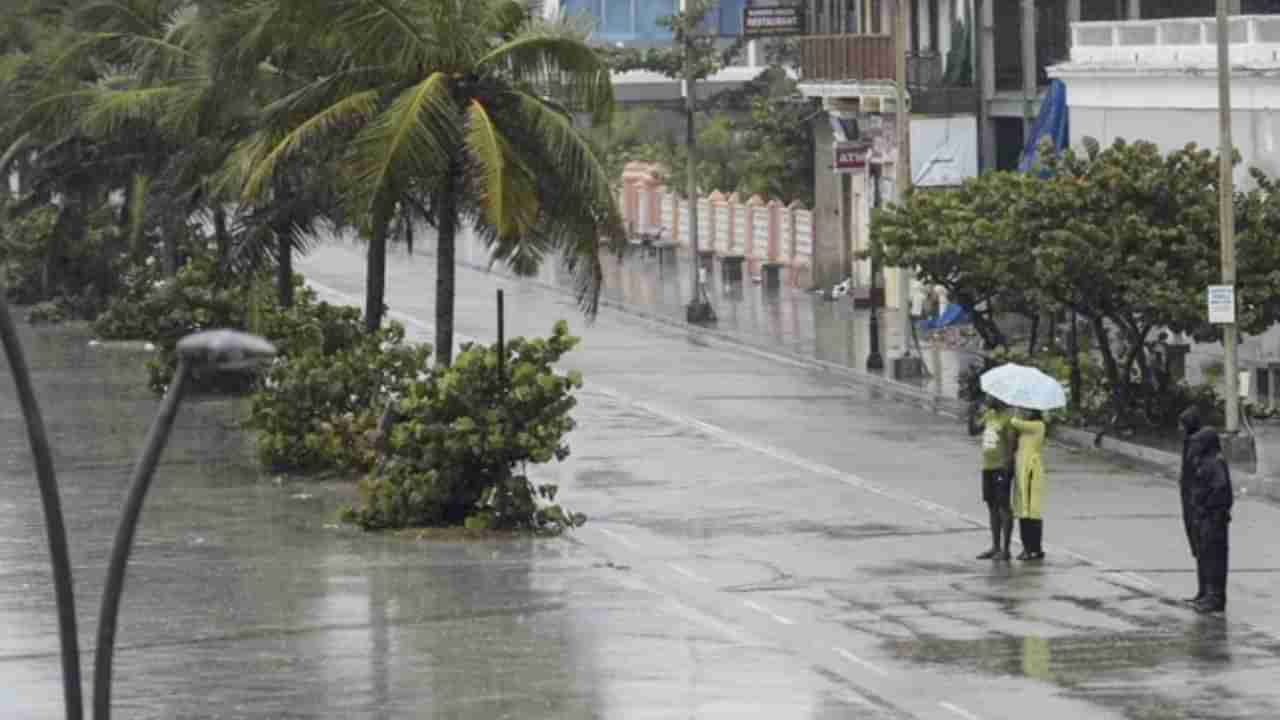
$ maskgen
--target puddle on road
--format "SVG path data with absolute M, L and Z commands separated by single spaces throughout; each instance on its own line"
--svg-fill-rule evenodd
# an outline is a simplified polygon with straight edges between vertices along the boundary
M 1280 718 L 1280 697 L 1258 685 L 1257 677 L 1273 677 L 1279 655 L 1274 644 L 1262 637 L 1235 630 L 1221 618 L 1199 618 L 1178 627 L 1124 632 L 1075 634 L 1055 637 L 990 635 L 977 639 L 952 639 L 930 636 L 885 640 L 883 644 L 891 655 L 908 662 L 962 672 L 1012 678 L 1022 677 L 1056 685 L 1069 697 L 1105 706 L 1136 720 L 1187 718 Z

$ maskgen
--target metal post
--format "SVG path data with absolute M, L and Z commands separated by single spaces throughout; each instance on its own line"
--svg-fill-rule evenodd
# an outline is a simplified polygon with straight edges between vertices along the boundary
M 1021 45 L 1023 84 L 1023 96 L 1024 142 L 1030 138 L 1035 119 L 1035 103 L 1038 93 L 1038 77 L 1036 35 L 1036 7 L 1035 0 L 1022 0 Z
M 142 453 L 134 470 L 124 508 L 114 539 L 99 613 L 94 672 L 93 713 L 94 720 L 109 720 L 112 677 L 112 664 L 120 601 L 123 591 L 127 567 L 143 504 L 157 466 L 161 452 L 167 443 L 169 433 L 175 421 L 189 373 L 189 361 L 180 355 L 177 369 L 146 439 Z
M 997 161 L 995 121 L 992 116 L 992 106 L 996 91 L 994 28 L 994 4 L 997 0 L 974 0 L 980 4 L 975 54 L 977 74 L 977 83 L 980 90 L 981 166 L 982 170 L 995 170 Z
M 44 514 L 47 540 L 49 545 L 58 622 L 65 712 L 68 720 L 79 720 L 83 717 L 81 672 L 71 566 L 66 531 L 47 432 L 32 385 L 31 376 L 3 289 L 0 289 L 0 335 L 23 413 L 33 457 Z
M 696 131 L 695 122 L 696 100 L 696 84 L 694 74 L 694 48 L 691 34 L 693 28 L 686 28 L 684 40 L 685 63 L 686 121 L 686 190 L 689 208 L 689 238 L 692 272 L 692 297 L 686 310 L 688 322 L 695 323 L 715 322 L 715 316 L 702 285 L 701 260 L 699 249 L 698 204 L 696 174 Z
M 1217 50 L 1220 140 L 1219 232 L 1221 249 L 1222 283 L 1233 287 L 1236 279 L 1234 242 L 1233 173 L 1234 146 L 1232 138 L 1230 85 L 1231 81 L 1229 18 L 1230 0 L 1217 0 Z M 1223 334 L 1226 389 L 1226 429 L 1229 434 L 1238 430 L 1238 389 L 1237 328 L 1234 321 L 1223 326 Z
M 909 100 L 907 89 L 907 55 L 910 28 L 912 23 L 911 4 L 908 0 L 897 0 L 897 15 L 895 24 L 896 94 L 896 136 L 897 155 L 895 168 L 896 174 L 896 203 L 904 204 L 911 188 L 912 176 L 910 138 L 910 114 L 907 107 Z M 910 295 L 911 271 L 907 268 L 898 268 L 897 299 L 900 320 L 898 329 L 901 334 L 905 355 L 910 355 L 910 336 L 912 329 L 910 315 Z
M 497 369 L 500 380 L 504 377 L 505 345 L 505 323 L 504 300 L 504 291 L 498 288 L 497 296 Z
M 880 349 L 879 324 L 877 315 L 878 311 L 876 297 L 878 264 L 874 246 L 870 257 L 871 267 L 869 302 L 869 352 L 866 363 L 867 371 L 878 371 L 884 369 L 884 361 Z M 872 208 L 881 208 L 881 175 L 880 166 L 870 163 L 870 172 L 872 183 Z

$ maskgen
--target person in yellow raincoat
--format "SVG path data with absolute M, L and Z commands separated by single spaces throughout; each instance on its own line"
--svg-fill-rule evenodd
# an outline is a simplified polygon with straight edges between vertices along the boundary
M 1024 417 L 1016 417 L 1010 420 L 1010 426 L 1017 432 L 1017 448 L 1012 503 L 1013 515 L 1019 522 L 1019 529 L 1023 550 L 1018 557 L 1019 560 L 1042 560 L 1044 556 L 1042 543 L 1043 533 L 1042 502 L 1044 491 L 1045 475 L 1042 457 L 1042 451 L 1046 435 L 1046 425 L 1040 412 L 1036 410 L 1021 411 Z

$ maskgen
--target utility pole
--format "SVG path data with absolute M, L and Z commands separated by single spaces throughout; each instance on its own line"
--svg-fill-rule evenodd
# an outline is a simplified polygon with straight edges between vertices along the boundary
M 694 27 L 684 27 L 683 41 L 685 73 L 684 85 L 686 97 L 685 107 L 686 121 L 686 188 L 689 210 L 689 241 L 692 270 L 691 280 L 692 296 L 686 310 L 686 320 L 691 323 L 710 323 L 716 320 L 715 313 L 705 293 L 702 281 L 702 262 L 699 250 L 698 203 L 696 172 L 696 76 L 694 38 Z
M 869 333 L 869 351 L 865 367 L 869 371 L 879 371 L 884 369 L 884 362 L 880 347 L 877 299 L 876 300 L 878 264 L 874 247 L 870 259 Z M 881 166 L 869 160 L 868 165 L 870 178 L 872 186 L 872 207 L 878 210 L 881 206 Z
M 1234 240 L 1233 175 L 1234 148 L 1231 125 L 1231 78 L 1229 20 L 1229 0 L 1217 0 L 1217 50 L 1220 140 L 1219 217 L 1219 232 L 1221 248 L 1222 284 L 1234 287 L 1236 279 Z M 1238 429 L 1239 402 L 1238 393 L 1237 327 L 1233 319 L 1223 326 L 1223 335 L 1226 390 L 1226 431 L 1234 434 Z
M 909 99 L 907 88 L 907 57 L 911 16 L 911 6 L 909 0 L 897 0 L 894 33 L 895 70 L 896 80 L 895 86 L 896 139 L 897 154 L 895 171 L 896 201 L 900 204 L 904 204 L 912 182 Z M 901 267 L 898 272 L 897 295 L 900 322 L 899 327 L 905 356 L 910 354 L 909 338 L 911 333 L 910 300 L 911 269 Z

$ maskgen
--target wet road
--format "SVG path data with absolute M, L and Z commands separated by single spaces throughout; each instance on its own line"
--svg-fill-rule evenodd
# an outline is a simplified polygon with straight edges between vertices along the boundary
M 1280 668 L 1280 641 L 1272 608 L 1280 584 L 1280 560 L 1269 535 L 1280 513 L 1272 504 L 1242 500 L 1233 529 L 1232 607 L 1228 619 L 1200 618 L 1175 601 L 1195 585 L 1170 479 L 1056 446 L 1047 453 L 1049 561 L 1041 567 L 995 566 L 971 559 L 988 542 L 977 495 L 976 449 L 955 422 L 886 400 L 823 375 L 703 341 L 697 334 L 654 326 L 606 311 L 590 326 L 576 316 L 568 299 L 498 276 L 462 273 L 458 330 L 479 339 L 492 339 L 495 287 L 508 290 L 508 333 L 541 333 L 558 317 L 567 317 L 585 342 L 567 362 L 589 379 L 570 461 L 545 473 L 563 484 L 565 499 L 594 518 L 575 538 L 668 597 L 789 656 L 788 666 L 834 682 L 887 716 L 1013 718 L 1034 711 L 1040 718 L 1280 717 L 1280 693 L 1270 680 Z M 400 256 L 392 266 L 387 303 L 423 337 L 429 337 L 433 260 Z M 358 254 L 346 247 L 330 245 L 303 263 L 307 275 L 333 292 L 357 294 L 361 281 L 342 268 L 355 267 Z M 778 695 L 743 681 L 746 696 L 760 702 Z M 799 706 L 786 716 L 809 717 Z
M 1272 618 L 1280 563 L 1270 538 L 1280 516 L 1275 506 L 1245 500 L 1237 509 L 1229 618 L 1199 618 L 1173 601 L 1193 584 L 1170 481 L 1057 447 L 1049 451 L 1048 562 L 1040 567 L 990 565 L 971 558 L 986 542 L 976 484 L 977 450 L 955 424 L 801 368 L 607 312 L 587 327 L 566 297 L 494 276 L 465 270 L 459 275 L 458 328 L 470 337 L 492 339 L 495 287 L 508 289 L 508 334 L 544 333 L 563 316 L 585 340 L 566 362 L 587 376 L 569 461 L 539 473 L 561 483 L 564 503 L 591 516 L 591 523 L 563 540 L 445 543 L 360 533 L 335 525 L 335 510 L 350 490 L 334 483 L 278 481 L 255 470 L 231 401 L 203 401 L 184 407 L 144 516 L 121 619 L 116 693 L 119 718 L 959 718 L 1271 718 L 1280 716 L 1280 645 Z M 47 415 L 55 433 L 76 567 L 82 638 L 90 638 L 107 548 L 128 473 L 156 400 L 145 391 L 139 354 L 87 349 L 86 339 L 41 330 L 27 333 Z M 6 381 L 0 431 L 7 453 L 0 491 L 0 704 L 4 717 L 56 718 L 60 712 L 53 606 L 36 493 L 11 387 Z M 433 259 L 397 257 L 389 268 L 388 303 L 414 335 L 429 337 Z M 327 245 L 300 264 L 319 289 L 336 299 L 361 296 L 361 258 L 349 248 Z

